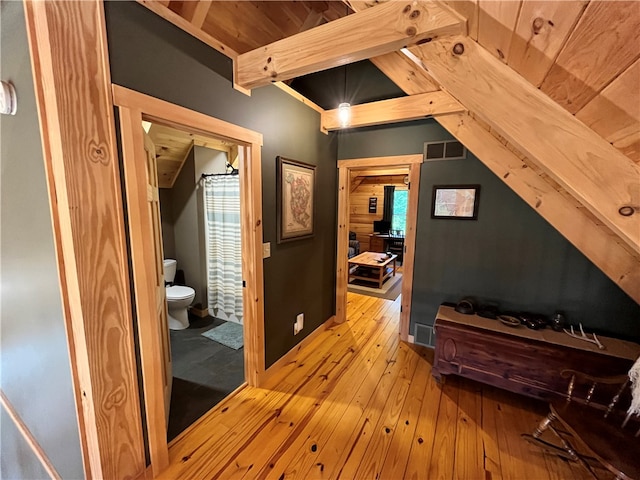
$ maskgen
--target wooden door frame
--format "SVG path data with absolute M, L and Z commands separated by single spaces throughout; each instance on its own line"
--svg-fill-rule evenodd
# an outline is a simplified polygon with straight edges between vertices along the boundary
M 153 252 L 147 247 L 152 227 L 147 210 L 146 172 L 141 122 L 145 120 L 179 129 L 183 131 L 220 138 L 238 144 L 240 152 L 240 185 L 243 253 L 242 268 L 245 285 L 243 297 L 244 313 L 243 319 L 245 379 L 249 385 L 258 386 L 259 376 L 265 372 L 262 237 L 261 151 L 262 135 L 253 131 L 113 84 L 114 105 L 119 108 L 122 146 L 124 181 L 130 226 L 137 226 L 129 229 L 133 285 L 138 325 L 142 378 L 151 464 L 154 476 L 165 468 L 169 463 L 167 447 L 160 338 L 154 328 L 156 314 L 153 272 L 151 268 L 154 264 Z
M 351 172 L 359 170 L 406 167 L 409 172 L 409 191 L 408 200 L 407 223 L 405 234 L 405 252 L 403 261 L 402 298 L 399 331 L 401 340 L 408 342 L 411 307 L 417 214 L 420 180 L 420 169 L 424 159 L 422 154 L 376 157 L 338 160 L 338 217 L 336 285 L 336 321 L 340 323 L 346 321 L 348 270 L 348 240 L 350 209 L 349 201 Z

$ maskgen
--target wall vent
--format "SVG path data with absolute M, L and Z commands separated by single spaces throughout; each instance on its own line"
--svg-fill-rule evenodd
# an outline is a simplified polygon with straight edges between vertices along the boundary
M 424 142 L 424 161 L 452 160 L 465 159 L 467 151 L 463 144 L 456 140 L 437 142 Z
M 428 325 L 416 324 L 415 327 L 415 332 L 414 339 L 415 343 L 423 346 L 430 347 L 434 347 L 433 336 L 433 327 Z

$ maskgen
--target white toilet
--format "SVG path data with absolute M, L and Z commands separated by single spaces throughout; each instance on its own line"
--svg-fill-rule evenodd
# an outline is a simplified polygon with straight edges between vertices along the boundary
M 195 296 L 195 290 L 191 287 L 174 285 L 165 287 L 168 310 L 168 321 L 170 330 L 181 330 L 189 327 L 188 312 L 188 307 L 192 302 Z M 172 283 L 175 277 L 177 261 L 173 259 L 164 259 L 164 276 L 165 282 Z

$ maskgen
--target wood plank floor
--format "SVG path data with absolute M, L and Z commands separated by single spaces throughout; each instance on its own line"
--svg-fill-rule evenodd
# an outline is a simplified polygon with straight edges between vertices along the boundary
M 168 479 L 455 479 L 538 479 L 585 478 L 584 472 L 577 466 L 548 455 L 521 439 L 520 433 L 530 433 L 547 409 L 543 403 L 452 376 L 441 387 L 431 378 L 432 350 L 399 342 L 398 325 L 400 298 L 394 302 L 355 294 L 348 294 L 348 322 L 331 328 L 321 334 L 273 378 L 267 388 L 243 388 L 222 402 L 176 439 L 170 446 L 171 465 L 160 477 Z

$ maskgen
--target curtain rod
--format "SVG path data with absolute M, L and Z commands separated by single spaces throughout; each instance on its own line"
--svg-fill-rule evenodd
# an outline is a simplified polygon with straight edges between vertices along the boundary
M 226 166 L 227 169 L 231 168 L 231 172 L 220 173 L 214 174 L 209 174 L 203 173 L 201 174 L 201 178 L 211 177 L 213 176 L 234 175 L 238 175 L 239 171 L 238 169 L 233 167 L 231 164 L 227 163 Z

